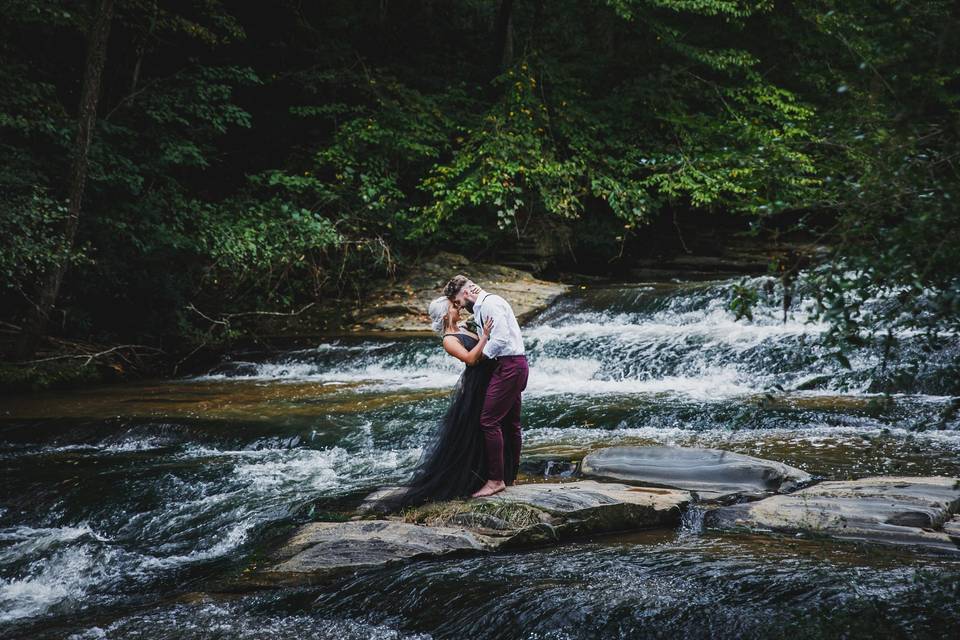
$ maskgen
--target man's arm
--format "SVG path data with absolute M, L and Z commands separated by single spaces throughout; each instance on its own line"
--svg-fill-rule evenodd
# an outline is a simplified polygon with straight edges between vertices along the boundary
M 497 296 L 488 296 L 484 301 L 483 318 L 492 318 L 494 322 L 490 338 L 483 348 L 484 355 L 489 358 L 495 358 L 508 346 L 510 337 L 508 331 L 507 314 L 511 312 L 505 300 Z

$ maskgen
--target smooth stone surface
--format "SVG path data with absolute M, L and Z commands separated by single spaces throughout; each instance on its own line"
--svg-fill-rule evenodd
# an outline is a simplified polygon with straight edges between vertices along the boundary
M 492 496 L 476 499 L 480 501 L 501 502 L 511 502 L 525 504 L 558 516 L 570 517 L 583 515 L 591 510 L 601 509 L 618 504 L 629 504 L 653 508 L 658 511 L 679 508 L 692 498 L 688 492 L 676 490 L 650 487 L 638 487 L 615 483 L 603 483 L 590 480 L 582 480 L 577 482 L 527 484 L 511 486 Z
M 626 446 L 601 449 L 587 455 L 581 463 L 581 472 L 584 476 L 615 480 L 643 485 L 668 487 L 694 492 L 700 499 L 723 501 L 738 497 L 761 497 L 770 493 L 791 491 L 801 484 L 811 481 L 811 476 L 802 470 L 777 462 L 716 449 L 661 446 L 653 447 L 639 447 Z
M 490 545 L 483 537 L 464 529 L 445 527 L 432 527 L 393 521 L 375 520 L 334 523 L 311 523 L 301 526 L 277 555 L 284 560 L 266 570 L 275 573 L 306 573 L 343 568 L 383 565 L 395 561 L 426 556 L 433 557 L 456 553 L 486 551 Z
M 779 495 L 755 502 L 722 507 L 705 513 L 705 526 L 717 529 L 746 529 L 759 532 L 802 533 L 839 539 L 895 545 L 917 546 L 939 551 L 960 552 L 955 539 L 957 527 L 955 515 L 960 507 L 960 480 L 942 477 L 873 477 L 858 480 L 824 482 L 787 495 Z
M 687 491 L 657 487 L 639 487 L 616 483 L 581 480 L 575 482 L 522 484 L 509 487 L 492 496 L 468 500 L 463 503 L 465 509 L 456 515 L 456 520 L 446 523 L 460 525 L 474 521 L 480 529 L 505 529 L 503 523 L 497 522 L 496 526 L 482 525 L 483 521 L 490 522 L 490 515 L 481 513 L 473 514 L 470 510 L 470 504 L 492 503 L 498 505 L 520 504 L 541 511 L 541 520 L 562 526 L 567 520 L 577 520 L 579 531 L 591 526 L 597 531 L 615 531 L 621 529 L 676 525 L 682 511 L 694 497 Z M 360 513 L 376 512 L 380 500 L 399 490 L 397 487 L 384 487 L 368 495 L 358 509 Z
M 539 510 L 550 516 L 550 523 L 558 539 L 568 539 L 587 534 L 678 525 L 683 510 L 693 498 L 689 492 L 662 488 L 629 486 L 624 484 L 602 483 L 587 480 L 557 484 L 528 484 L 511 486 L 496 495 L 477 499 L 481 502 L 522 504 Z

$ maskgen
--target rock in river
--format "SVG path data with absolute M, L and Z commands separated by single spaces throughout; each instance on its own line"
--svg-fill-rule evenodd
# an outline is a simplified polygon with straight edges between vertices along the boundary
M 565 539 L 593 533 L 671 526 L 679 523 L 681 512 L 693 498 L 688 492 L 668 489 L 589 481 L 557 484 L 527 484 L 508 487 L 502 492 L 477 501 L 498 505 L 525 505 L 548 516 L 540 519 L 550 523 L 558 539 Z
M 271 566 L 257 570 L 253 580 L 272 583 L 298 581 L 298 576 L 324 573 L 335 570 L 379 565 L 421 557 L 434 557 L 460 553 L 475 553 L 542 545 L 587 534 L 676 525 L 680 521 L 681 509 L 691 500 L 691 495 L 683 491 L 587 481 L 558 484 L 530 484 L 513 486 L 494 496 L 479 499 L 429 504 L 405 513 L 407 521 L 396 519 L 363 520 L 335 523 L 311 523 L 301 526 L 274 556 Z
M 955 515 L 952 519 L 944 524 L 943 529 L 944 533 L 951 537 L 958 546 L 960 546 L 960 515 Z
M 724 507 L 708 512 L 705 517 L 705 526 L 721 529 L 745 529 L 762 532 L 803 533 L 840 539 L 884 544 L 915 546 L 954 553 L 960 552 L 956 519 L 951 519 L 960 508 L 960 480 L 942 477 L 873 477 L 858 480 L 823 482 L 788 495 L 779 495 L 755 502 Z
M 648 447 L 623 446 L 606 448 L 588 454 L 581 463 L 581 473 L 586 476 L 650 486 L 659 486 L 680 489 L 696 493 L 700 499 L 723 501 L 739 497 L 761 497 L 770 493 L 791 491 L 799 485 L 811 481 L 811 476 L 804 471 L 781 463 L 716 449 L 673 447 L 666 446 Z
M 273 573 L 300 573 L 342 568 L 381 565 L 393 561 L 422 556 L 439 556 L 459 552 L 478 552 L 488 548 L 488 542 L 466 530 L 446 527 L 427 527 L 409 523 L 382 520 L 332 523 L 321 522 L 306 524 L 300 528 L 276 555 L 283 560 L 269 569 Z

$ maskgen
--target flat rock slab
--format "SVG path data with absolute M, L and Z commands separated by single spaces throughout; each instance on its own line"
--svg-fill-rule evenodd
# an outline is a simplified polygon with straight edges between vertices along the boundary
M 702 500 L 724 501 L 740 497 L 761 497 L 771 493 L 791 491 L 801 484 L 811 481 L 811 476 L 802 470 L 777 462 L 716 449 L 659 446 L 655 447 L 636 447 L 627 446 L 606 448 L 588 454 L 581 463 L 581 472 L 584 476 L 615 480 L 641 485 L 669 487 L 694 492 Z
M 486 551 L 490 545 L 483 537 L 463 529 L 448 527 L 431 527 L 394 521 L 378 520 L 334 523 L 312 523 L 301 526 L 277 555 L 282 560 L 265 571 L 275 573 L 309 573 L 335 569 L 383 565 L 395 561 L 425 556 L 434 557 L 457 553 Z
M 488 502 L 508 502 L 524 504 L 560 517 L 585 517 L 596 511 L 602 511 L 616 505 L 630 505 L 651 509 L 654 513 L 678 511 L 693 498 L 688 492 L 654 487 L 639 487 L 616 483 L 604 483 L 588 480 L 574 482 L 551 484 L 553 483 L 513 485 L 492 496 L 476 499 Z
M 960 552 L 957 542 L 960 531 L 955 515 L 960 507 L 960 480 L 942 477 L 874 477 L 851 481 L 824 482 L 787 495 L 779 495 L 755 502 L 722 507 L 705 513 L 705 526 L 717 529 L 745 529 L 758 532 L 800 533 L 840 539 L 894 545 L 916 546 L 938 551 Z
M 431 519 L 430 525 L 386 519 L 353 521 L 337 523 L 312 523 L 302 526 L 275 555 L 271 566 L 258 569 L 253 579 L 270 583 L 297 582 L 300 576 L 353 568 L 375 566 L 422 557 L 477 553 L 545 545 L 587 534 L 677 525 L 683 509 L 693 498 L 688 492 L 659 488 L 641 487 L 585 481 L 558 484 L 530 484 L 513 486 L 491 497 L 422 506 L 418 511 Z M 365 504 L 396 489 L 387 488 L 370 495 Z
M 493 496 L 477 499 L 477 502 L 524 505 L 543 512 L 544 523 L 519 532 L 503 545 L 513 547 L 548 540 L 564 540 L 590 534 L 678 525 L 683 510 L 694 498 L 689 492 L 653 487 L 639 487 L 610 483 L 602 483 L 589 480 L 558 484 L 529 484 L 512 486 Z

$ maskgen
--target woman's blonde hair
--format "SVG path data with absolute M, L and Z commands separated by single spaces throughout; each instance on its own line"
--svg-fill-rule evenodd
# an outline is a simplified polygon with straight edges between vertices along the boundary
M 444 332 L 446 327 L 446 317 L 449 310 L 450 302 L 444 295 L 433 300 L 430 304 L 428 309 L 428 313 L 430 317 L 432 329 L 438 333 Z

